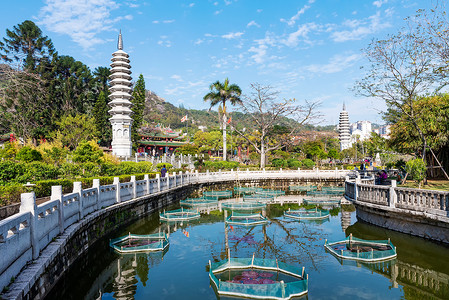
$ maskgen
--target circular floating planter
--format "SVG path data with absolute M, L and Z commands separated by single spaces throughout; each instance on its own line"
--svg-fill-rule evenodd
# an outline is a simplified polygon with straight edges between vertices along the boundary
M 289 186 L 289 190 L 292 191 L 315 191 L 317 190 L 317 186 L 309 185 L 311 186 Z
M 220 199 L 230 198 L 232 195 L 232 191 L 204 191 L 203 194 L 203 196 L 208 197 L 215 197 L 217 200 Z
M 339 258 L 367 262 L 376 262 L 388 260 L 396 258 L 397 255 L 395 246 L 391 243 L 390 239 L 386 240 L 366 240 L 355 238 L 351 235 L 344 240 L 328 243 L 326 239 L 324 246 L 330 253 Z
M 341 199 L 339 196 L 338 198 L 334 197 L 308 197 L 303 199 L 303 202 L 308 205 L 310 204 L 321 205 L 338 205 L 341 203 Z
M 259 210 L 259 211 L 265 208 L 266 208 L 266 203 L 254 202 L 249 201 L 247 202 L 226 202 L 221 204 L 222 208 L 227 210 L 236 211 L 255 211 Z
M 196 211 L 192 210 L 187 210 L 182 208 L 180 209 L 169 211 L 165 211 L 165 209 L 163 213 L 160 213 L 160 220 L 163 221 L 188 221 L 200 218 L 200 213 Z
M 218 262 L 212 263 L 209 260 L 209 276 L 217 293 L 221 296 L 222 295 L 256 299 L 289 299 L 304 295 L 308 292 L 308 274 L 306 274 L 304 268 L 301 269 L 273 259 L 258 259 L 253 257 L 251 258 L 232 258 Z
M 250 195 L 244 195 L 243 198 L 244 201 L 261 202 L 269 202 L 274 200 L 274 196 L 270 195 L 260 194 L 254 194 Z
M 344 191 L 332 190 L 323 190 L 321 191 L 308 191 L 307 194 L 309 196 L 313 196 L 317 197 L 324 196 L 330 196 L 343 195 Z
M 329 218 L 329 211 L 325 210 L 314 209 L 308 210 L 292 210 L 288 209 L 290 210 L 284 212 L 284 216 L 287 217 L 295 219 L 314 220 L 319 220 Z
M 237 194 L 253 194 L 258 191 L 262 191 L 263 189 L 259 187 L 234 187 L 234 193 Z
M 188 198 L 184 200 L 179 201 L 181 206 L 194 207 L 201 207 L 218 206 L 218 200 L 214 199 L 200 198 Z
M 245 213 L 232 212 L 230 216 L 226 219 L 226 224 L 231 225 L 240 225 L 249 226 L 265 224 L 269 221 L 262 215 L 263 214 L 257 213 L 253 214 Z
M 129 233 L 129 235 L 123 236 L 115 239 L 111 239 L 109 245 L 116 251 L 120 253 L 150 252 L 151 251 L 163 251 L 168 247 L 169 243 L 168 239 L 165 233 L 158 233 L 154 234 L 142 235 L 133 234 Z
M 279 190 L 275 190 L 265 189 L 261 191 L 258 191 L 254 194 L 259 195 L 265 195 L 275 197 L 283 195 L 285 195 L 285 191 Z

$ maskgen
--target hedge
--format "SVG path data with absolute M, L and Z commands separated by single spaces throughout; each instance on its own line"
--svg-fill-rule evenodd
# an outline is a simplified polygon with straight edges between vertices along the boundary
M 64 194 L 72 192 L 74 182 L 81 182 L 84 189 L 92 187 L 93 183 L 93 179 L 100 179 L 100 185 L 105 185 L 112 184 L 115 177 L 119 177 L 120 182 L 129 182 L 132 175 L 120 175 L 118 176 L 109 176 L 85 178 L 65 179 L 57 179 L 37 181 L 34 184 L 33 188 L 26 187 L 21 184 L 13 184 L 2 186 L 0 186 L 0 206 L 3 206 L 20 202 L 20 194 L 33 190 L 35 193 L 37 198 L 47 197 L 51 195 L 51 187 L 54 186 L 61 185 Z M 149 178 L 155 178 L 158 173 L 153 172 L 149 173 L 132 174 L 136 177 L 136 180 L 142 180 L 145 174 L 149 174 Z

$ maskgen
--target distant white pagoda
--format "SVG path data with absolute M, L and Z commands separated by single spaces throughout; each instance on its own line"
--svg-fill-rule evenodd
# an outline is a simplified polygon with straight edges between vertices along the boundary
M 132 153 L 131 128 L 133 120 L 131 117 L 132 113 L 131 106 L 132 106 L 131 99 L 132 98 L 131 91 L 131 76 L 129 55 L 123 51 L 123 44 L 121 32 L 120 32 L 118 40 L 118 50 L 113 53 L 110 66 L 111 68 L 109 95 L 110 100 L 109 105 L 111 108 L 108 112 L 112 117 L 109 119 L 112 125 L 112 131 L 113 135 L 112 140 L 112 153 L 120 157 L 130 157 Z
M 346 112 L 345 104 L 343 104 L 343 111 L 340 112 L 339 121 L 339 128 L 338 126 L 339 131 L 340 151 L 350 148 L 351 145 L 350 140 L 351 139 L 350 130 L 349 116 L 347 110 Z

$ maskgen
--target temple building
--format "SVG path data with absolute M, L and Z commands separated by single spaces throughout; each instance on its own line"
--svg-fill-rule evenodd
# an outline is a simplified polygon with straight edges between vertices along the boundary
M 351 140 L 350 129 L 349 116 L 347 111 L 346 110 L 345 104 L 343 104 L 343 111 L 340 112 L 339 121 L 338 132 L 339 130 L 340 151 L 350 148 L 351 145 L 350 140 Z
M 140 139 L 138 147 L 137 152 L 142 154 L 146 153 L 153 156 L 161 156 L 165 154 L 170 155 L 174 153 L 176 149 L 188 143 L 186 142 L 182 142 L 182 137 L 180 132 L 173 131 L 170 127 L 164 127 L 159 124 L 152 128 L 145 128 L 139 132 Z
M 132 113 L 131 106 L 131 85 L 132 87 L 129 55 L 123 51 L 123 42 L 121 32 L 120 32 L 118 40 L 118 50 L 113 53 L 110 66 L 111 66 L 110 85 L 109 106 L 112 108 L 108 111 L 111 116 L 110 120 L 112 127 L 112 153 L 119 157 L 130 157 L 132 153 L 131 128 L 133 120 L 131 117 Z

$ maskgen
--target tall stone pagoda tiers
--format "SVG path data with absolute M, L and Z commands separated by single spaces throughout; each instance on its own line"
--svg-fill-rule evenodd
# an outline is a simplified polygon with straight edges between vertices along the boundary
M 118 50 L 113 53 L 111 59 L 112 63 L 110 64 L 111 68 L 109 95 L 110 100 L 109 105 L 111 109 L 108 111 L 111 116 L 110 120 L 112 127 L 112 131 L 113 135 L 112 140 L 112 153 L 119 157 L 130 157 L 132 153 L 131 128 L 133 120 L 131 117 L 132 113 L 131 106 L 132 106 L 131 99 L 132 98 L 131 91 L 131 76 L 129 55 L 123 51 L 123 42 L 121 32 L 120 32 L 118 40 Z
M 351 144 L 350 143 L 350 137 L 351 139 L 350 133 L 350 129 L 349 116 L 347 110 L 346 112 L 345 104 L 343 104 L 343 111 L 340 112 L 339 121 L 339 125 L 338 127 L 339 131 L 340 151 L 350 148 Z

